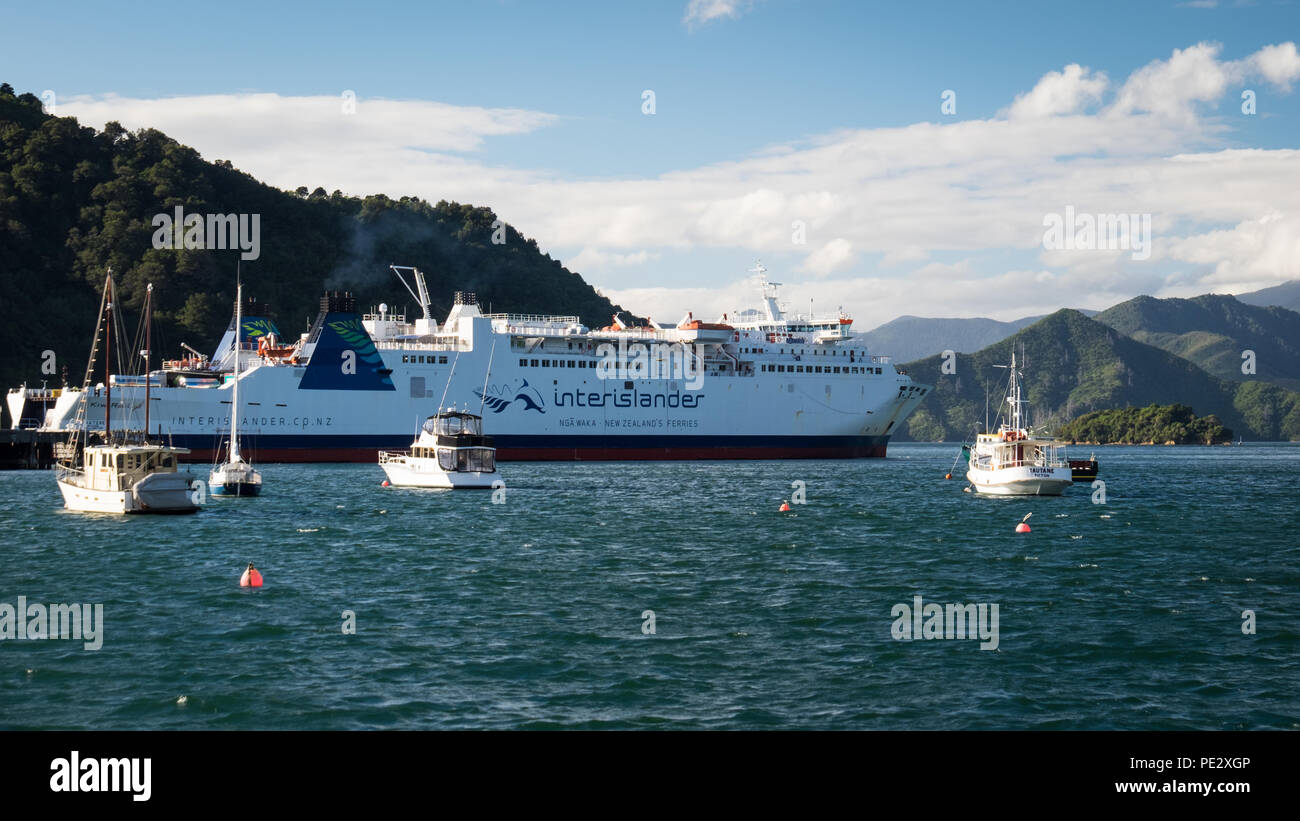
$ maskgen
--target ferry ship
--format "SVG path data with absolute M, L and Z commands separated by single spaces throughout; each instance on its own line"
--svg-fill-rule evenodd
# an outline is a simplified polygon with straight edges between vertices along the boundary
M 149 375 L 112 377 L 113 421 L 125 427 L 142 415 L 146 381 L 151 387 L 152 433 L 190 451 L 190 460 L 211 460 L 230 419 L 235 357 L 239 357 L 240 431 L 261 462 L 375 462 L 379 451 L 406 447 L 433 407 L 478 407 L 501 461 L 839 458 L 884 457 L 889 439 L 932 388 L 914 382 L 885 356 L 872 355 L 852 333 L 850 316 L 787 316 L 778 302 L 778 284 L 766 280 L 759 265 L 763 307 L 706 323 L 689 314 L 674 327 L 627 325 L 616 316 L 609 326 L 591 330 L 576 317 L 481 312 L 474 294 L 460 292 L 442 324 L 429 315 L 429 297 L 422 272 L 402 265 L 391 268 L 424 313 L 411 321 L 383 306 L 362 316 L 349 293 L 327 292 L 309 332 L 287 345 L 274 322 L 256 304 L 228 328 L 211 358 L 200 355 L 168 362 Z M 105 389 L 64 390 L 46 416 L 44 427 L 103 426 Z

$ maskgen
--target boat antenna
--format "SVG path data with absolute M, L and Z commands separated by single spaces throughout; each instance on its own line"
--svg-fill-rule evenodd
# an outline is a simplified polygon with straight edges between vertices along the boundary
M 451 370 L 449 372 L 444 388 L 444 392 L 440 400 L 438 407 L 435 411 L 442 412 L 444 405 L 446 396 L 449 390 L 459 356 L 460 350 L 458 341 L 457 351 L 453 357 Z

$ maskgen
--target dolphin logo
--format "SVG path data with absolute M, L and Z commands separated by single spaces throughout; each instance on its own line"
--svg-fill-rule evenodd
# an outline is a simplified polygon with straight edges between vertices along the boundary
M 474 394 L 480 397 L 486 406 L 496 413 L 501 413 L 509 406 L 517 401 L 522 403 L 525 410 L 535 410 L 540 413 L 546 413 L 543 409 L 544 401 L 540 393 L 534 388 L 529 385 L 527 380 L 523 378 L 517 388 L 510 389 L 506 386 L 491 386 L 487 394 L 475 388 Z

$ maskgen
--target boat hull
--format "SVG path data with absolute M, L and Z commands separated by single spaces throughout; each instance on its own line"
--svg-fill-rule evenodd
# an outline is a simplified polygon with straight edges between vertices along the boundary
M 200 508 L 194 499 L 192 487 L 193 475 L 186 473 L 161 473 L 151 475 L 137 483 L 131 489 L 114 491 L 85 488 L 73 481 L 61 478 L 57 482 L 67 509 L 79 512 L 89 512 L 115 514 L 144 514 L 193 513 Z
M 397 487 L 447 489 L 491 489 L 505 485 L 499 472 L 446 472 L 437 467 L 435 459 L 418 461 L 432 463 L 425 465 L 394 461 L 385 462 L 380 465 L 386 474 L 391 485 Z
M 493 435 L 498 461 L 624 461 L 845 459 L 885 457 L 889 436 L 630 436 L 566 435 L 549 436 Z M 378 451 L 406 449 L 410 444 L 410 433 L 390 435 L 352 436 L 270 435 L 257 438 L 259 462 L 299 463 L 376 462 Z M 174 436 L 175 444 L 189 448 L 188 461 L 209 462 L 216 456 L 209 436 Z
M 1060 496 L 1073 482 L 1069 467 L 1051 468 L 1030 466 L 1006 468 L 990 471 L 972 469 L 967 471 L 967 479 L 980 494 L 1003 496 Z
M 250 497 L 259 496 L 262 487 L 261 483 L 245 482 L 231 482 L 219 484 L 209 484 L 209 493 L 214 496 L 227 497 Z

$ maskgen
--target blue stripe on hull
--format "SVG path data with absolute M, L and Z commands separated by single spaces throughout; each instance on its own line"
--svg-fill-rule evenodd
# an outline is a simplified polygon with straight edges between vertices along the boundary
M 884 457 L 889 436 L 740 436 L 668 435 L 493 435 L 500 461 L 566 460 L 778 459 L 803 458 L 851 458 Z M 344 436 L 291 434 L 250 437 L 251 450 L 260 462 L 285 462 L 374 461 L 378 449 L 399 450 L 411 446 L 410 435 L 354 435 Z M 191 460 L 202 461 L 210 458 L 212 438 L 206 435 L 175 435 L 174 444 L 192 449 Z

